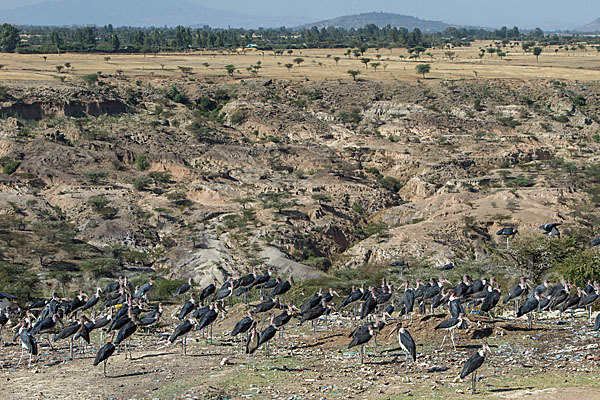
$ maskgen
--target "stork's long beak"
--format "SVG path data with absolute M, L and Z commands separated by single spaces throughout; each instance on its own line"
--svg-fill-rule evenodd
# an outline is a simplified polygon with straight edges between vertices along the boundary
M 394 333 L 398 331 L 398 330 L 399 329 L 397 325 L 387 336 L 386 339 L 391 337 Z

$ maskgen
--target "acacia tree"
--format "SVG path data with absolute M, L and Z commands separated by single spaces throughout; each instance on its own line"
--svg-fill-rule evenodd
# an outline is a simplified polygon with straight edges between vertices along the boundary
M 430 72 L 430 64 L 420 64 L 416 66 L 416 72 L 423 75 L 423 78 L 425 78 L 425 74 Z
M 229 75 L 232 76 L 233 76 L 235 70 L 235 66 L 231 64 L 229 64 L 224 67 Z
M 533 52 L 533 53 L 536 57 L 536 62 L 539 62 L 539 57 L 542 52 L 542 48 L 540 47 L 534 47 Z
M 361 58 L 361 62 L 365 65 L 365 69 L 367 69 L 368 63 L 372 60 L 369 58 Z
M 351 76 L 352 76 L 354 81 L 356 81 L 356 76 L 360 74 L 360 70 L 348 70 L 347 73 Z
M 336 56 L 334 57 L 333 58 L 337 66 L 338 63 L 341 58 L 342 57 Z
M 305 59 L 299 57 L 297 58 L 296 58 L 292 61 L 298 65 L 300 65 L 304 60 Z

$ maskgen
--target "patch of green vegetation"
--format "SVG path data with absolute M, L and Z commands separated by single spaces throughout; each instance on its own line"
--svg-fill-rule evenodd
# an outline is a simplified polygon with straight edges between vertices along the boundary
M 8 174 L 8 175 L 12 174 L 17 170 L 20 165 L 20 161 L 14 160 L 4 163 L 2 169 L 3 173 Z

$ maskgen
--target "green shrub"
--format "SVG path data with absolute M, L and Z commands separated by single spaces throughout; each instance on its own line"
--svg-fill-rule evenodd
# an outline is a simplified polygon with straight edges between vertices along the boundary
M 112 258 L 96 258 L 83 261 L 80 265 L 81 269 L 91 274 L 96 278 L 101 277 L 110 277 L 114 275 L 114 272 L 116 272 L 119 266 L 119 260 Z
M 135 190 L 140 191 L 146 190 L 151 183 L 152 183 L 152 179 L 148 176 L 144 175 L 138 177 L 133 180 L 133 186 Z
M 238 110 L 231 114 L 230 118 L 232 125 L 238 125 L 244 122 L 245 121 L 247 116 L 245 111 L 243 110 Z
M 379 179 L 379 184 L 384 188 L 393 192 L 398 192 L 402 187 L 403 186 L 399 180 L 395 178 L 390 176 L 386 176 Z
M 4 164 L 2 169 L 3 173 L 8 174 L 10 175 L 16 171 L 20 165 L 20 161 L 12 160 L 14 161 L 10 161 Z
M 563 260 L 559 265 L 559 269 L 567 280 L 572 282 L 577 286 L 582 287 L 586 284 L 588 280 L 600 280 L 600 259 L 597 253 L 593 250 L 584 250 L 571 255 Z
M 137 155 L 136 160 L 136 168 L 141 171 L 142 171 L 146 170 L 149 166 L 149 162 L 147 156 L 145 155 Z
M 171 299 L 173 294 L 178 287 L 182 285 L 186 281 L 180 280 L 160 279 L 155 281 L 153 291 L 152 289 L 151 295 L 152 299 L 158 301 L 165 301 Z
M 0 286 L 3 291 L 18 297 L 21 300 L 25 300 L 40 295 L 38 286 L 39 284 L 39 279 L 37 275 L 29 271 L 29 267 L 27 265 L 15 264 L 5 261 L 0 261 Z

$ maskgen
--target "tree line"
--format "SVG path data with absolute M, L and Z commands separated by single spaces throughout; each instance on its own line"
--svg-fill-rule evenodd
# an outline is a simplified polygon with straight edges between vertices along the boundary
M 370 23 L 359 29 L 348 29 L 333 27 L 321 28 L 313 27 L 306 29 L 281 28 L 237 29 L 216 29 L 205 26 L 201 28 L 192 28 L 180 26 L 172 28 L 142 28 L 124 27 L 114 28 L 111 24 L 100 27 L 93 26 L 81 27 L 51 27 L 23 26 L 18 28 L 4 23 L 0 28 L 0 50 L 4 52 L 34 53 L 83 52 L 155 53 L 165 51 L 179 51 L 209 49 L 233 49 L 250 45 L 256 46 L 260 50 L 272 50 L 308 48 L 360 48 L 363 52 L 368 48 L 406 48 L 443 46 L 449 44 L 453 46 L 469 46 L 474 40 L 523 41 L 535 41 L 543 45 L 581 43 L 600 43 L 600 38 L 592 36 L 569 36 L 547 35 L 539 28 L 525 33 L 514 27 L 510 29 L 503 27 L 497 30 L 452 27 L 438 33 L 423 33 L 417 27 L 412 31 L 402 28 L 387 26 L 381 28 Z

